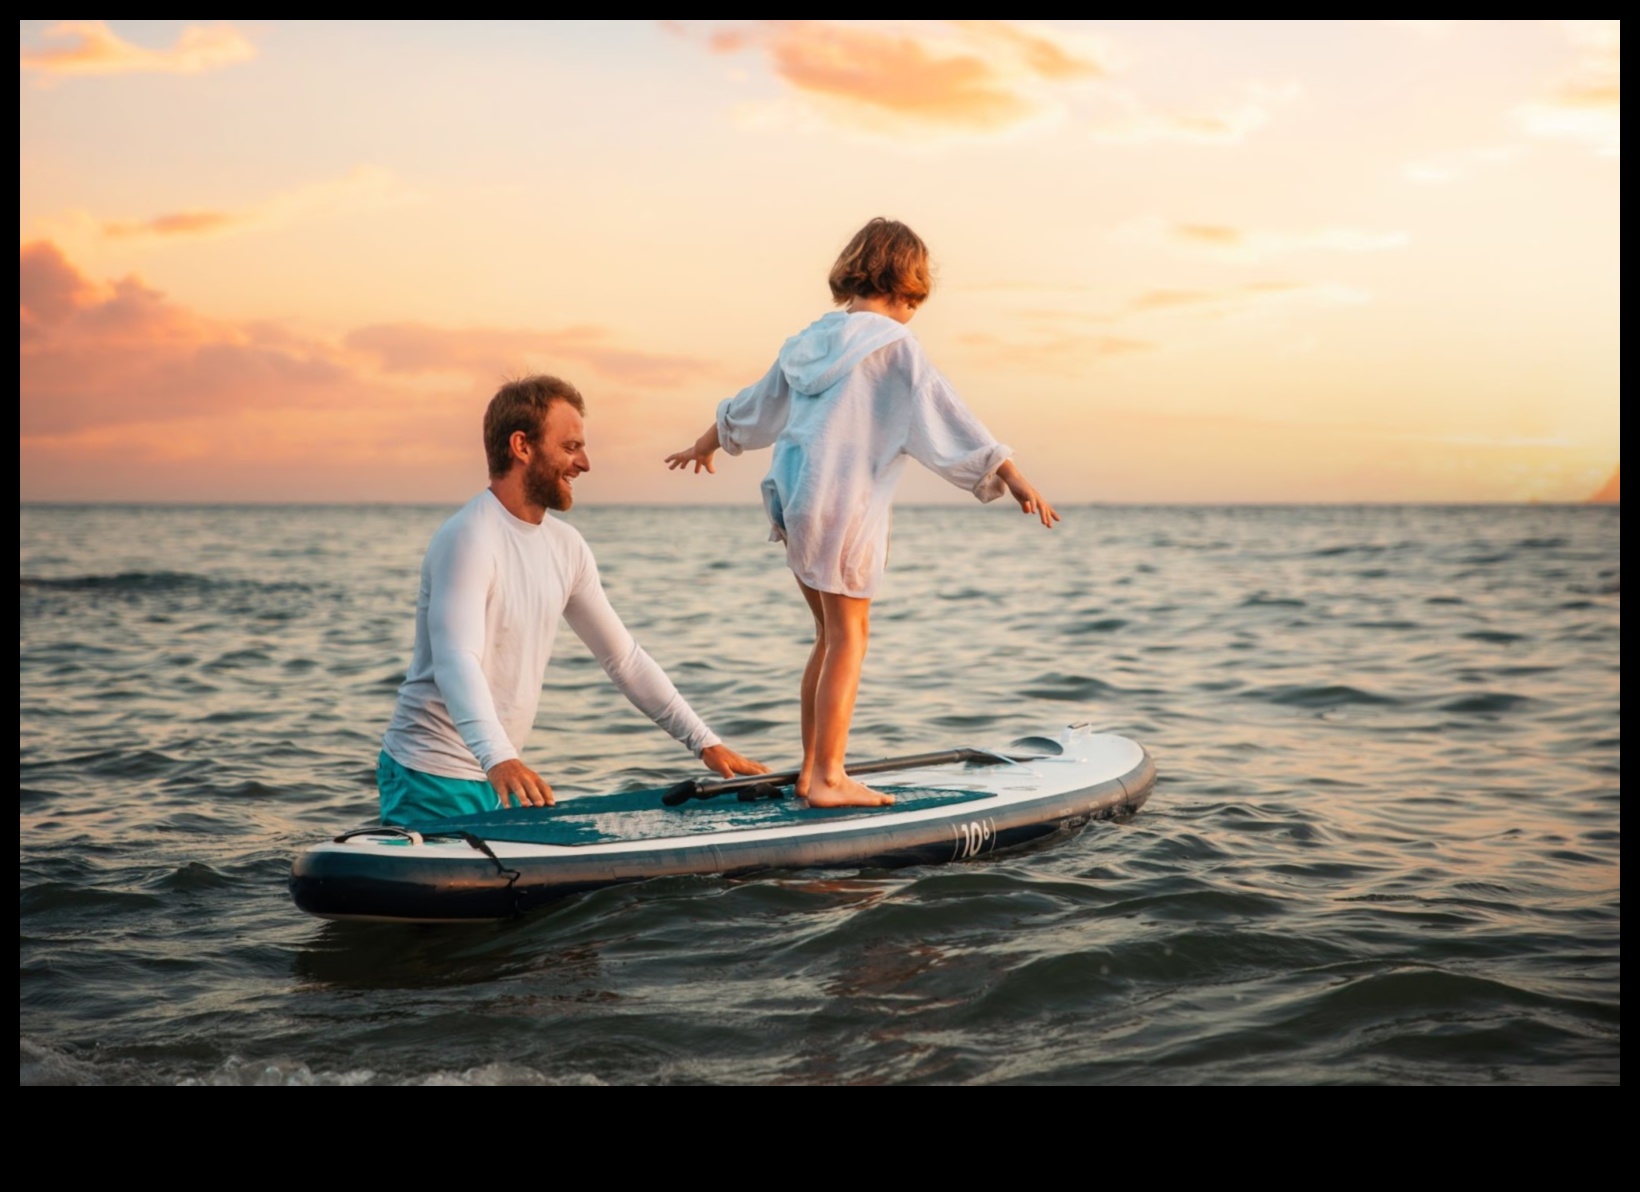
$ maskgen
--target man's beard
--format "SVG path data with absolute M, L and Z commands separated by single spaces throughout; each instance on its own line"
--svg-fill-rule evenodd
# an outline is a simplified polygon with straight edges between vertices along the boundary
M 527 501 L 553 511 L 566 511 L 572 507 L 573 495 L 565 469 L 552 466 L 546 460 L 544 454 L 538 454 L 524 474 L 524 493 Z

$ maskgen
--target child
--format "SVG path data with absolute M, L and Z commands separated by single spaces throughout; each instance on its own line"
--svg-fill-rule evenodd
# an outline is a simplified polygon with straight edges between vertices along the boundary
M 934 368 L 906 326 L 931 290 L 929 255 L 924 242 L 904 224 L 877 217 L 856 234 L 833 265 L 829 280 L 833 300 L 845 309 L 828 313 L 786 342 L 765 377 L 719 405 L 716 419 L 691 448 L 666 457 L 668 468 L 715 472 L 713 454 L 773 446 L 771 468 L 761 487 L 773 541 L 784 541 L 789 565 L 816 620 L 816 639 L 801 684 L 802 767 L 795 792 L 812 806 L 887 805 L 893 799 L 854 780 L 844 772 L 845 751 L 867 642 L 870 604 L 886 563 L 892 497 L 907 455 L 986 502 L 1008 493 L 1048 529 L 1060 517 L 1011 462 L 1011 449 L 997 442 Z

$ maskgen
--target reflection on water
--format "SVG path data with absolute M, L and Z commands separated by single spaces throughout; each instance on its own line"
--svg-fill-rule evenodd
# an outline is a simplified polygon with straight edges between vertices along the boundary
M 373 758 L 408 656 L 419 557 L 446 508 L 22 509 L 20 522 L 20 1081 L 39 1083 L 1616 1082 L 1620 1080 L 1620 511 L 1614 508 L 1082 508 L 1047 535 L 992 507 L 900 509 L 856 716 L 857 757 L 1000 743 L 1085 720 L 1143 741 L 1161 778 L 1142 813 L 975 864 L 858 874 L 771 873 L 748 880 L 668 879 L 585 895 L 513 923 L 450 928 L 326 924 L 296 912 L 284 888 L 292 857 L 304 846 L 374 817 Z M 593 508 L 570 515 L 595 549 L 613 602 L 690 700 L 737 747 L 781 768 L 797 761 L 796 690 L 812 623 L 754 509 Z M 529 758 L 565 793 L 667 786 L 697 765 L 625 703 L 568 633 L 549 674 Z

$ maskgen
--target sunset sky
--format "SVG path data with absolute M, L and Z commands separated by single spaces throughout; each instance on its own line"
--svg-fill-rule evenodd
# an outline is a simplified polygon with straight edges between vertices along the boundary
M 1620 420 L 1620 22 L 1451 20 L 1270 22 L 20 22 L 20 496 L 23 501 L 461 501 L 486 483 L 478 423 L 498 382 L 529 371 L 558 373 L 586 394 L 592 472 L 576 488 L 582 502 L 755 501 L 766 455 L 726 461 L 710 479 L 667 472 L 661 457 L 692 442 L 720 400 L 762 375 L 784 338 L 830 308 L 826 271 L 850 233 L 874 214 L 905 220 L 932 246 L 936 292 L 911 325 L 934 361 L 1055 503 L 1586 500 L 1618 472 Z M 908 481 L 902 499 L 967 499 L 927 475 Z

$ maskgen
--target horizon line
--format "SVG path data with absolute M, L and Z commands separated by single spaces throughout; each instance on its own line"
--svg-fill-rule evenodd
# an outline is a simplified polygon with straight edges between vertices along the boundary
M 1620 500 L 1576 499 L 1532 499 L 1492 500 L 1480 498 L 1464 500 L 1371 499 L 1271 500 L 1172 500 L 1129 501 L 1114 499 L 1055 503 L 1058 508 L 1126 507 L 1131 508 L 1175 507 L 1180 508 L 1226 507 L 1267 508 L 1302 507 L 1438 507 L 1455 508 L 1488 507 L 1506 508 L 1556 506 L 1620 506 Z M 274 500 L 124 499 L 100 500 L 20 499 L 20 508 L 348 508 L 412 508 L 459 507 L 472 497 L 450 500 Z M 576 509 L 614 508 L 725 509 L 763 510 L 760 502 L 595 501 L 577 504 Z M 909 501 L 895 503 L 895 509 L 963 509 L 969 506 L 955 502 Z

